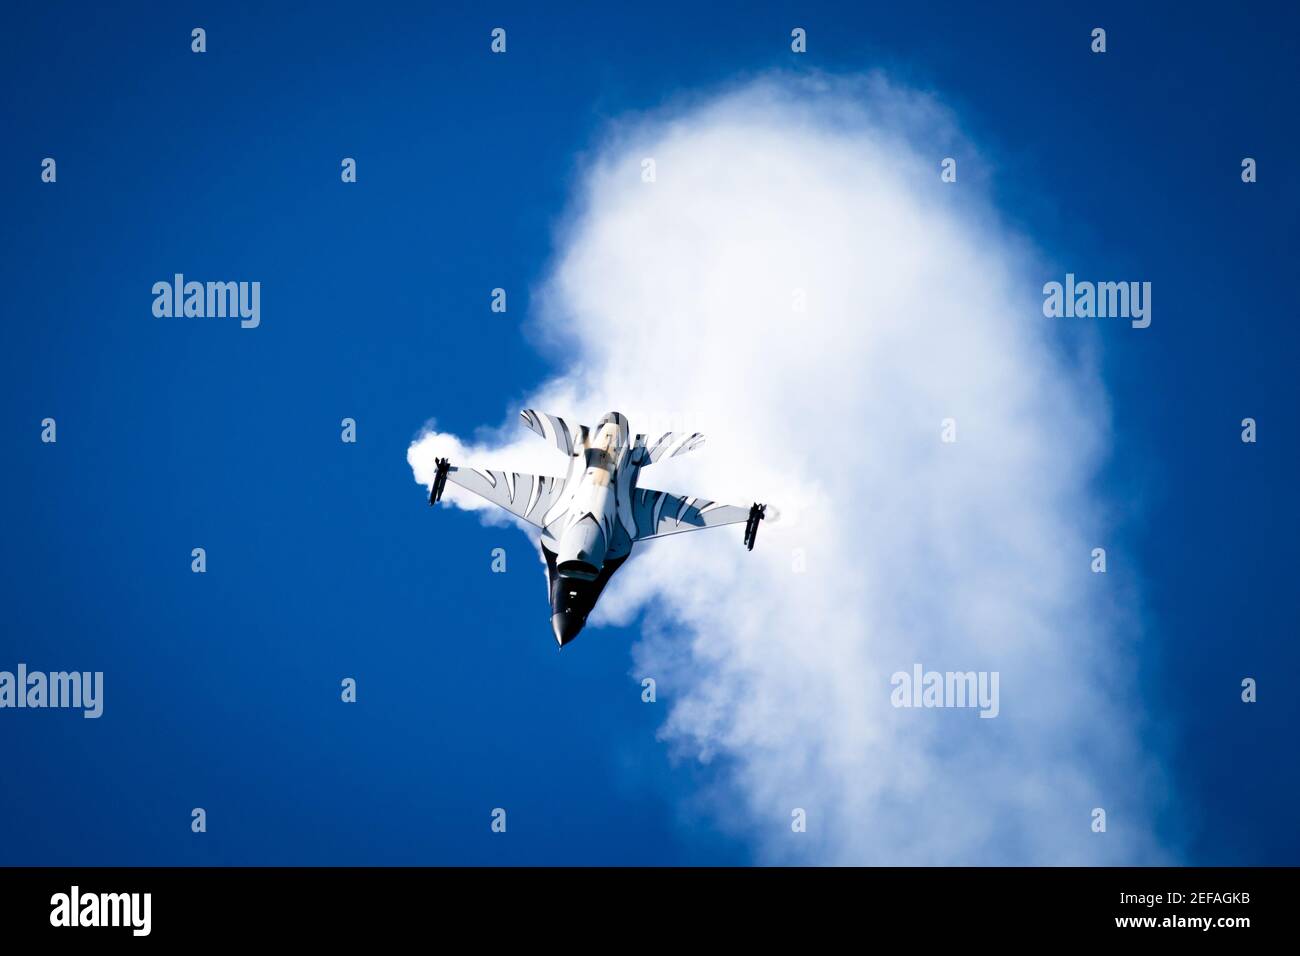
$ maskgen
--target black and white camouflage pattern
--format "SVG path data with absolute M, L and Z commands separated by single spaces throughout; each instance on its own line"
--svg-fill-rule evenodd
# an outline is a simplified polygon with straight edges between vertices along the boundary
M 591 515 L 607 541 L 607 561 L 626 557 L 635 541 L 747 521 L 748 509 L 696 497 L 684 497 L 637 486 L 641 468 L 657 461 L 690 452 L 703 444 L 704 436 L 697 432 L 682 436 L 668 431 L 650 443 L 640 433 L 630 442 L 627 418 L 616 411 L 604 416 L 594 428 L 580 427 L 562 418 L 528 409 L 521 411 L 521 422 L 568 457 L 568 469 L 563 477 L 451 467 L 448 479 L 541 529 L 543 546 L 557 553 L 565 531 Z

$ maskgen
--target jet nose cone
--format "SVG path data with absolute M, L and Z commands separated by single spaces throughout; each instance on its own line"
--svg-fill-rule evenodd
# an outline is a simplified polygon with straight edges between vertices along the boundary
M 562 648 L 576 637 L 583 628 L 585 622 L 579 615 L 568 612 L 553 613 L 552 620 L 552 627 L 558 646 Z

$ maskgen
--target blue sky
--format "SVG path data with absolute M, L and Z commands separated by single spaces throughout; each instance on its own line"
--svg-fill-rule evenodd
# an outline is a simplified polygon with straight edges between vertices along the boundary
M 773 69 L 858 73 L 875 69 L 939 97 L 989 165 L 972 171 L 1005 218 L 1065 273 L 1152 281 L 1156 311 L 1152 329 L 1098 326 L 1114 448 L 1095 484 L 1120 528 L 1113 558 L 1137 595 L 1144 636 L 1116 666 L 1135 673 L 1172 797 L 1156 836 L 1186 863 L 1296 863 L 1295 652 L 1294 256 L 1297 225 L 1294 10 L 1260 5 L 1248 13 L 1184 4 L 954 11 L 936 4 L 842 10 L 833 5 L 663 5 L 637 10 L 322 5 L 254 8 L 175 4 L 113 12 L 54 4 L 7 11 L 3 34 L 6 323 L 0 389 L 5 448 L 0 666 L 105 671 L 105 715 L 0 711 L 0 741 L 10 773 L 0 791 L 0 862 L 24 864 L 749 863 L 753 842 L 700 799 L 726 768 L 673 760 L 657 735 L 665 709 L 642 704 L 628 651 L 640 628 L 604 628 L 557 655 L 538 575 L 489 573 L 490 548 L 523 537 L 456 512 L 430 512 L 403 456 L 427 418 L 462 436 L 492 424 L 559 367 L 526 322 L 584 160 L 613 120 Z M 173 275 L 262 282 L 260 328 L 152 318 L 150 285 Z M 809 54 L 794 58 L 787 42 L 793 25 L 809 30 Z M 509 839 L 490 834 L 489 811 L 509 807 Z M 487 309 L 495 286 L 511 290 L 508 318 Z M 491 27 L 508 28 L 509 54 L 488 54 Z M 1259 704 L 1239 703 L 1241 677 L 1259 679 Z M 338 702 L 341 677 L 359 680 L 357 705 Z M 1106 26 L 1110 51 L 1091 56 L 1087 35 Z M 339 183 L 342 156 L 358 158 L 358 183 Z M 1258 158 L 1259 183 L 1240 182 L 1241 157 Z M 190 808 L 208 810 L 209 833 L 190 833 Z M 1257 418 L 1260 442 L 1242 445 L 1239 421 Z M 338 441 L 344 415 L 359 422 L 356 446 Z M 191 27 L 207 28 L 209 52 L 190 53 Z M 58 159 L 58 183 L 39 182 L 44 156 Z M 207 549 L 208 573 L 190 573 L 192 547 Z M 39 442 L 44 417 L 58 420 L 58 444 Z

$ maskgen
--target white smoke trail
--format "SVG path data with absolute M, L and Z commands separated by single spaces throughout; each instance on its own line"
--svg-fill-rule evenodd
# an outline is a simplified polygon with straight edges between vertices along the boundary
M 670 712 L 661 734 L 682 757 L 715 763 L 717 821 L 753 838 L 761 860 L 845 863 L 1145 863 L 1165 859 L 1150 832 L 1160 781 L 1137 742 L 1142 713 L 1127 682 L 1135 624 L 1111 596 L 1119 587 L 1089 570 L 1090 549 L 1107 543 L 1089 484 L 1107 444 L 1106 394 L 1086 364 L 1061 352 L 1041 311 L 1042 272 L 968 182 L 941 183 L 938 163 L 958 150 L 969 168 L 975 155 L 938 106 L 880 80 L 766 78 L 703 103 L 622 124 L 586 170 L 536 322 L 561 370 L 527 404 L 589 423 L 613 408 L 628 414 L 635 432 L 671 425 L 708 434 L 703 450 L 645 470 L 642 485 L 738 503 L 774 501 L 783 518 L 764 525 L 756 552 L 744 553 L 738 528 L 693 534 L 641 547 L 614 582 L 577 646 L 601 639 L 599 622 L 644 620 L 634 673 L 653 675 Z M 889 677 L 916 664 L 939 671 L 999 671 L 1000 716 L 981 720 L 974 710 L 895 709 Z M 509 439 L 474 448 L 431 432 L 408 451 L 417 482 L 430 483 L 435 453 L 482 465 L 555 474 L 555 453 L 512 421 Z M 807 811 L 807 833 L 791 832 L 792 809 Z M 1107 833 L 1092 832 L 1095 807 L 1107 810 Z M 942 420 L 955 420 L 957 442 L 940 441 Z M 656 182 L 642 181 L 643 158 L 655 160 Z

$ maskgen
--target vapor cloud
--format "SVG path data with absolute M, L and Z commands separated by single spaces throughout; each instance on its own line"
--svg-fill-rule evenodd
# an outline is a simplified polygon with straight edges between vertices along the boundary
M 529 397 L 529 406 L 591 422 L 611 408 L 628 414 L 634 430 L 699 429 L 709 437 L 701 451 L 645 469 L 643 485 L 734 502 L 773 501 L 782 517 L 763 526 L 755 553 L 742 551 L 739 529 L 694 534 L 638 548 L 577 645 L 601 640 L 600 622 L 641 623 L 633 673 L 655 676 L 668 714 L 660 736 L 678 757 L 711 765 L 714 819 L 752 841 L 760 861 L 900 864 L 1164 862 L 1151 831 L 1161 792 L 1157 763 L 1139 747 L 1143 713 L 1131 680 L 1135 619 L 1117 599 L 1119 575 L 1090 573 L 1090 549 L 1108 543 L 1092 479 L 1108 445 L 1106 392 L 1086 361 L 1053 340 L 1061 329 L 1041 313 L 1042 274 L 1031 252 L 977 193 L 978 154 L 934 101 L 876 78 L 800 80 L 772 76 L 704 100 L 619 123 L 583 171 L 532 329 L 555 355 L 558 375 Z M 890 705 L 891 675 L 914 668 L 1000 673 L 1000 715 L 989 721 L 970 709 L 899 709 Z M 516 424 L 514 409 L 500 440 L 474 446 L 432 431 L 408 452 L 416 481 L 430 483 L 435 453 L 478 464 L 554 473 L 555 454 Z M 959 182 L 940 182 L 940 160 L 959 157 Z M 807 833 L 791 832 L 792 809 L 807 810 Z M 1092 832 L 1093 808 L 1107 811 L 1107 833 Z M 656 182 L 642 182 L 642 159 L 655 159 Z M 955 421 L 956 443 L 940 441 L 943 420 Z M 449 486 L 448 500 L 478 507 Z

